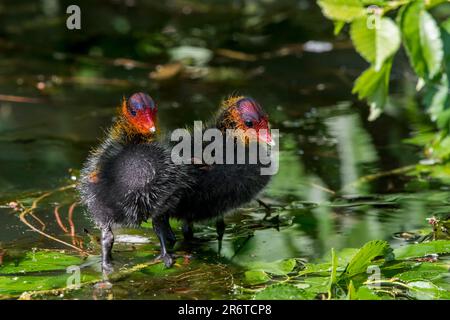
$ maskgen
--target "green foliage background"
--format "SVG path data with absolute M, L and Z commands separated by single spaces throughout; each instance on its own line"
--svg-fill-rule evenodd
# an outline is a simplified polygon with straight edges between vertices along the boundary
M 436 124 L 437 134 L 428 136 L 423 143 L 434 147 L 429 149 L 428 157 L 440 160 L 447 159 L 450 154 L 450 148 L 443 152 L 442 145 L 448 145 L 448 135 L 450 127 L 450 115 L 448 90 L 449 86 L 450 56 L 450 18 L 444 19 L 438 19 L 433 16 L 449 2 L 441 0 L 368 1 L 364 0 L 319 0 L 318 4 L 322 8 L 323 14 L 335 22 L 335 34 L 339 34 L 346 24 L 350 24 L 349 33 L 355 49 L 371 66 L 356 79 L 353 89 L 353 93 L 357 94 L 360 99 L 365 99 L 370 106 L 370 113 L 369 120 L 375 120 L 382 112 L 388 101 L 389 95 L 389 82 L 394 59 L 399 50 L 403 47 L 408 57 L 410 65 L 417 77 L 416 90 L 423 99 L 423 103 L 430 118 Z

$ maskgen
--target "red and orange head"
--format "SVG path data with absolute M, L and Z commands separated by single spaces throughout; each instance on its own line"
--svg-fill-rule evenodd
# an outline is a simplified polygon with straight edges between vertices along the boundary
M 244 133 L 243 139 L 247 141 L 255 141 L 262 142 L 273 145 L 268 116 L 259 104 L 253 99 L 249 97 L 239 96 L 235 97 L 231 97 L 224 101 L 222 106 L 223 108 L 219 117 L 219 128 L 224 129 L 235 129 L 242 130 Z
M 121 108 L 121 113 L 125 121 L 128 133 L 141 134 L 139 135 L 147 136 L 152 135 L 157 132 L 157 106 L 152 98 L 147 94 L 139 92 L 130 96 L 128 100 L 124 99 Z

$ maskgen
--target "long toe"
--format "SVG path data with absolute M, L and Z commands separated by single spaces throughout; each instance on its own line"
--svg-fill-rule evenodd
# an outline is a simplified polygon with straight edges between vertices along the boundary
M 163 261 L 166 267 L 169 268 L 174 264 L 173 258 L 171 254 L 166 253 L 165 255 L 160 255 L 155 259 Z
M 163 259 L 164 263 L 167 268 L 170 268 L 173 264 L 174 263 L 173 258 L 171 255 L 167 254 L 163 257 Z

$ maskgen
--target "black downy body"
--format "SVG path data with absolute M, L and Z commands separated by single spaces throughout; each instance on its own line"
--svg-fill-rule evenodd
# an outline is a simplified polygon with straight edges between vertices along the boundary
M 189 174 L 192 188 L 184 193 L 174 210 L 169 211 L 171 216 L 184 221 L 183 229 L 184 239 L 193 240 L 193 222 L 215 219 L 219 242 L 219 251 L 221 246 L 221 241 L 225 231 L 224 215 L 229 212 L 255 199 L 270 181 L 271 175 L 261 175 L 261 169 L 268 166 L 258 161 L 255 165 L 248 163 L 249 145 L 229 134 L 223 134 L 224 145 L 222 164 L 190 164 Z M 237 126 L 234 120 L 230 121 L 226 108 L 209 124 L 204 127 L 203 131 L 212 128 L 226 133 L 226 129 L 235 129 Z M 227 140 L 232 140 L 232 145 L 234 149 L 234 164 L 226 164 L 226 150 Z M 234 98 L 236 105 L 242 100 L 247 100 L 259 107 L 260 114 L 253 115 L 253 117 L 267 117 L 258 104 L 251 98 L 238 97 Z M 245 164 L 237 164 L 237 150 L 245 150 Z M 271 148 L 267 144 L 261 144 L 265 148 Z M 192 146 L 195 140 L 192 136 Z M 203 148 L 209 144 L 203 143 Z M 194 162 L 199 160 L 194 158 Z
M 112 257 L 111 253 L 114 241 L 113 228 L 117 226 L 138 226 L 148 219 L 152 219 L 154 229 L 161 243 L 161 257 L 167 266 L 172 265 L 172 257 L 168 254 L 166 245 L 172 246 L 176 240 L 174 235 L 168 223 L 168 213 L 176 208 L 183 192 L 190 189 L 190 179 L 185 166 L 178 166 L 173 163 L 170 156 L 170 147 L 166 144 L 136 134 L 132 135 L 111 128 L 106 139 L 89 156 L 81 172 L 79 190 L 81 201 L 87 208 L 91 217 L 102 232 L 102 267 L 105 274 L 112 272 Z M 146 95 L 137 97 L 145 102 L 151 98 Z

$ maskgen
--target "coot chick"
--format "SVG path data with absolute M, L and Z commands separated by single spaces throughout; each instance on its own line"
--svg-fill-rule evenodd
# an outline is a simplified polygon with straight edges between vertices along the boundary
M 157 122 L 157 106 L 150 96 L 144 93 L 135 93 L 127 100 L 123 100 L 117 120 L 107 133 L 106 139 L 95 149 L 90 154 L 81 172 L 79 190 L 81 201 L 87 208 L 93 220 L 101 231 L 102 269 L 105 275 L 113 271 L 111 253 L 114 241 L 113 228 L 117 226 L 138 226 L 143 222 L 150 218 L 161 245 L 161 258 L 167 267 L 171 266 L 173 262 L 171 255 L 167 252 L 167 245 L 172 245 L 176 240 L 168 222 L 169 217 L 167 213 L 176 207 L 180 198 L 179 191 L 188 189 L 189 176 L 185 172 L 184 167 L 175 165 L 171 160 L 169 146 L 157 140 L 158 129 Z
M 221 242 L 225 229 L 223 217 L 226 213 L 253 200 L 270 181 L 271 175 L 261 175 L 261 168 L 268 167 L 259 161 L 251 164 L 248 157 L 250 143 L 258 142 L 260 146 L 270 153 L 270 147 L 273 143 L 269 127 L 268 117 L 260 105 L 252 98 L 240 96 L 236 96 L 223 101 L 221 108 L 216 117 L 203 128 L 203 132 L 208 129 L 220 129 L 224 145 L 222 164 L 215 163 L 208 165 L 201 163 L 190 165 L 190 178 L 193 182 L 192 187 L 189 192 L 185 192 L 175 209 L 170 211 L 172 217 L 184 220 L 183 233 L 186 240 L 193 240 L 193 222 L 211 219 L 216 219 L 216 224 L 219 241 L 219 252 L 221 246 Z M 227 151 L 226 146 L 229 139 L 233 139 L 232 146 L 235 152 L 234 160 L 236 160 L 238 151 L 242 147 L 246 154 L 245 163 L 241 164 L 228 164 L 226 160 Z M 232 133 L 226 129 L 236 130 L 240 128 L 241 132 Z M 247 129 L 253 129 L 253 132 L 248 132 Z M 205 149 L 205 143 L 201 148 Z M 200 159 L 193 159 L 197 162 Z

